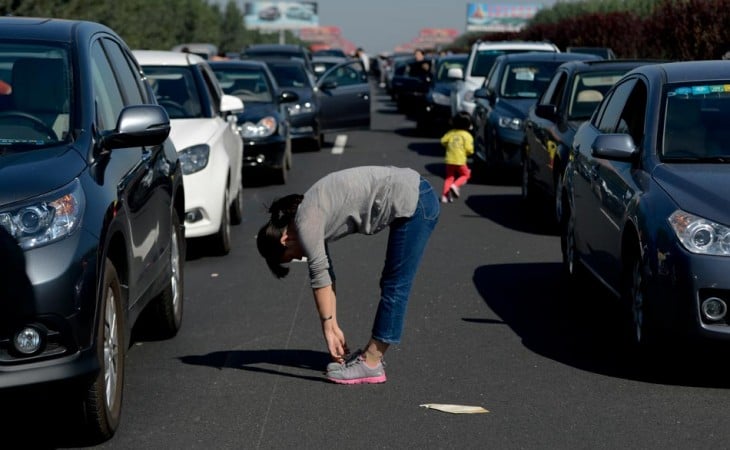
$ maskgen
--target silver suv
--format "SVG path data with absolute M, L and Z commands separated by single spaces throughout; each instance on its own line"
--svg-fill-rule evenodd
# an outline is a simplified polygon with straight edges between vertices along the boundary
M 477 41 L 472 46 L 465 70 L 458 68 L 449 69 L 448 77 L 460 80 L 453 84 L 451 95 L 451 108 L 452 116 L 461 111 L 465 111 L 471 115 L 475 109 L 474 91 L 482 86 L 496 58 L 503 54 L 523 52 L 561 52 L 557 46 L 548 42 L 526 41 L 501 41 L 487 42 Z

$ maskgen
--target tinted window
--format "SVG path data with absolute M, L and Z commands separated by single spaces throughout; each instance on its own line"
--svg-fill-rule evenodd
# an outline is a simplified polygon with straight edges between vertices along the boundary
M 636 79 L 631 79 L 618 85 L 602 111 L 602 115 L 597 126 L 601 133 L 614 133 L 616 131 L 621 114 L 636 82 Z
M 310 81 L 302 66 L 278 64 L 274 63 L 270 63 L 269 66 L 278 84 L 282 87 L 311 87 Z
M 187 67 L 157 66 L 144 66 L 145 73 L 159 104 L 165 108 L 171 119 L 184 118 L 197 118 L 202 117 L 202 109 L 197 86 L 192 71 Z
M 215 68 L 214 72 L 224 93 L 236 96 L 245 102 L 264 102 L 268 103 L 273 101 L 272 88 L 262 70 L 254 69 L 226 68 Z
M 124 102 L 113 70 L 99 41 L 97 40 L 92 44 L 91 55 L 92 80 L 94 91 L 94 98 L 96 106 L 96 115 L 98 124 L 102 130 L 113 129 L 116 125 L 116 121 L 120 113 L 124 106 Z
M 123 88 L 124 93 L 127 97 L 127 104 L 140 104 L 144 103 L 142 97 L 141 89 L 138 76 L 135 72 L 125 52 L 121 49 L 117 43 L 109 39 L 103 39 L 102 41 L 105 49 L 117 73 L 119 81 Z
M 626 70 L 614 71 L 589 72 L 581 74 L 577 74 L 572 83 L 568 109 L 570 120 L 583 120 L 588 119 L 610 88 L 622 77 Z
M 500 95 L 507 98 L 536 98 L 542 93 L 549 83 L 556 69 L 562 63 L 558 62 L 517 62 L 509 64 L 505 67 L 499 88 Z

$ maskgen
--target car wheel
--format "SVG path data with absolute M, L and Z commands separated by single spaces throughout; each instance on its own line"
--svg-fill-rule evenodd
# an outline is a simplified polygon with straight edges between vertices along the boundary
M 581 278 L 575 240 L 575 220 L 570 208 L 564 205 L 562 209 L 564 213 L 561 219 L 561 239 L 562 261 L 563 271 L 567 278 L 576 283 Z
M 183 279 L 183 262 L 185 258 L 185 243 L 184 234 L 180 227 L 180 223 L 177 215 L 173 214 L 171 231 L 170 254 L 170 270 L 167 276 L 169 281 L 165 288 L 152 305 L 152 319 L 148 327 L 154 333 L 165 339 L 175 336 L 181 327 L 183 312 L 183 290 L 184 286 Z
M 239 179 L 238 192 L 236 197 L 230 208 L 231 208 L 230 212 L 231 222 L 234 225 L 238 225 L 242 222 L 243 218 L 243 205 L 244 201 L 243 192 L 243 181 L 241 176 Z
M 646 277 L 648 273 L 647 264 L 637 251 L 629 257 L 627 264 L 627 271 L 624 291 L 625 303 L 629 309 L 629 319 L 628 323 L 629 329 L 629 337 L 633 345 L 637 345 L 641 348 L 658 348 L 659 334 L 653 325 L 650 303 L 647 293 L 646 284 Z
M 521 170 L 522 174 L 521 179 L 521 198 L 523 202 L 528 205 L 534 203 L 535 198 L 534 188 L 533 190 L 532 183 L 529 168 L 529 158 L 524 152 L 522 156 L 521 166 Z
M 124 318 L 121 284 L 116 270 L 112 262 L 108 258 L 105 263 L 102 285 L 102 296 L 96 334 L 96 351 L 100 370 L 86 390 L 83 402 L 83 412 L 86 426 L 93 437 L 102 441 L 109 439 L 113 436 L 119 424 L 121 415 L 122 393 L 124 379 L 125 343 Z
M 225 191 L 220 226 L 218 231 L 213 237 L 217 253 L 221 255 L 226 255 L 230 252 L 231 246 L 231 232 L 229 210 L 229 194 L 227 188 Z

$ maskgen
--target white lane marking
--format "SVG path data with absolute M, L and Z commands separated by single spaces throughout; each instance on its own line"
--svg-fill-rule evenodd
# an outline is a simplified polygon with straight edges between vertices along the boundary
M 346 146 L 347 140 L 347 135 L 337 135 L 334 145 L 331 152 L 333 154 L 342 154 L 344 151 L 344 147 Z

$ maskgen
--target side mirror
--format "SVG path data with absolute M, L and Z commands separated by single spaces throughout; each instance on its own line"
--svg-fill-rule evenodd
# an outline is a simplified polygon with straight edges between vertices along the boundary
M 332 80 L 324 80 L 318 87 L 322 90 L 331 90 L 337 88 L 337 82 Z
M 480 88 L 474 91 L 474 98 L 479 98 L 487 100 L 489 100 L 489 93 L 487 89 L 485 88 Z
M 627 134 L 601 134 L 596 137 L 591 147 L 591 151 L 593 156 L 612 160 L 629 161 L 639 152 L 631 136 Z
M 292 91 L 281 91 L 279 95 L 278 99 L 280 103 L 288 103 L 295 102 L 299 100 L 299 98 L 298 94 Z
M 550 104 L 540 104 L 535 106 L 535 115 L 544 119 L 554 121 L 557 117 L 557 106 Z
M 244 109 L 244 105 L 241 99 L 235 96 L 229 95 L 224 94 L 221 99 L 220 105 L 220 109 L 222 113 L 242 112 Z
M 100 144 L 101 148 L 108 149 L 161 145 L 168 136 L 170 131 L 170 120 L 165 109 L 158 105 L 146 105 L 134 105 L 125 107 L 120 113 L 117 122 L 116 128 L 102 133 Z

